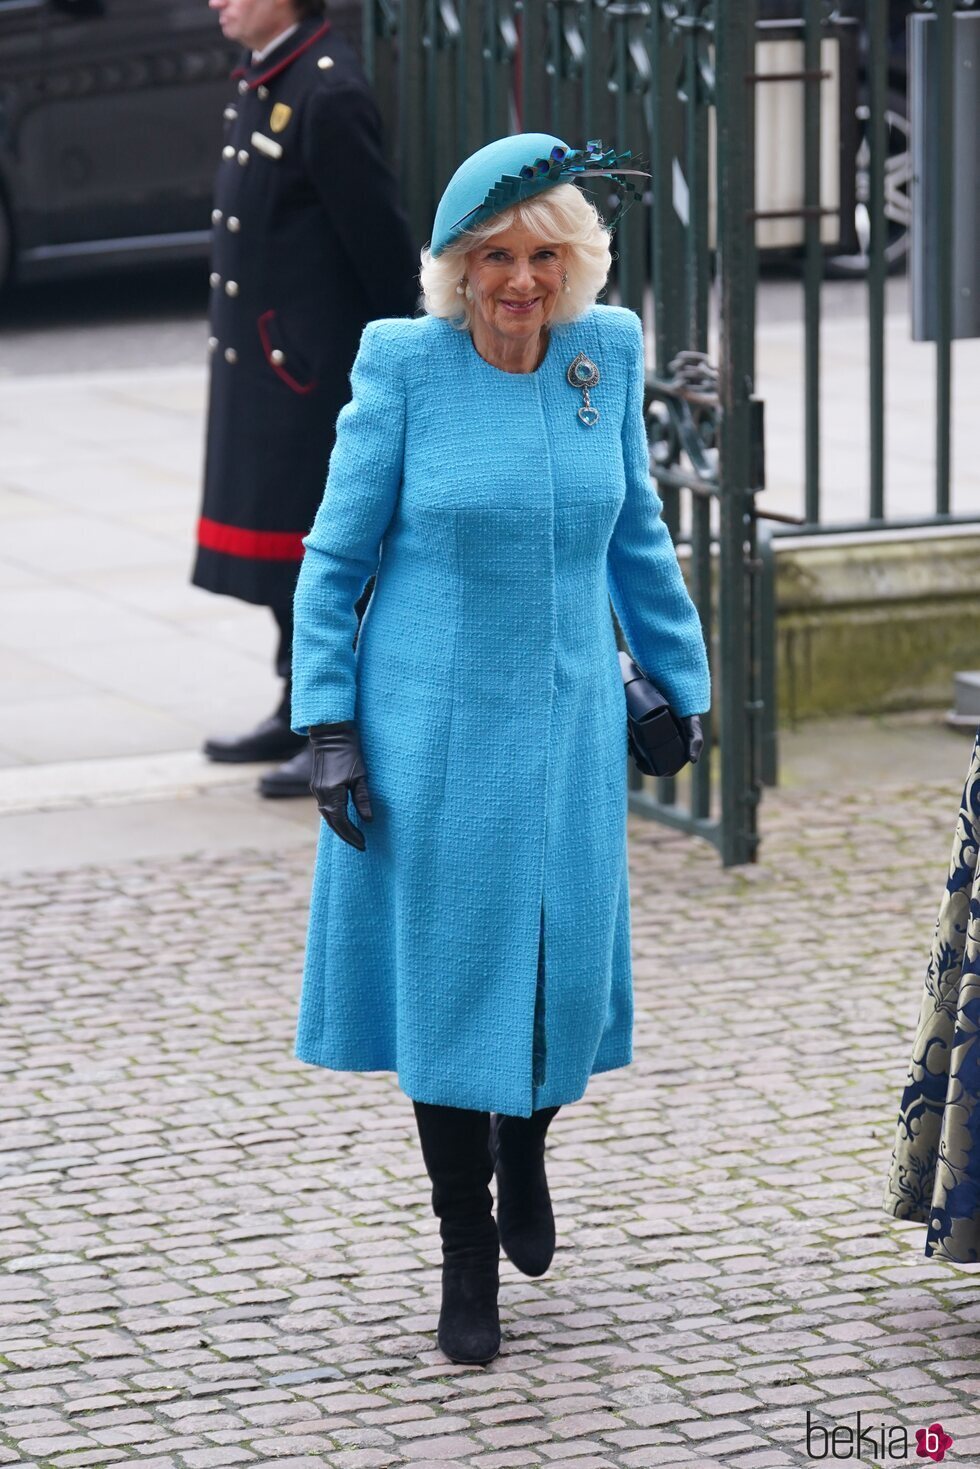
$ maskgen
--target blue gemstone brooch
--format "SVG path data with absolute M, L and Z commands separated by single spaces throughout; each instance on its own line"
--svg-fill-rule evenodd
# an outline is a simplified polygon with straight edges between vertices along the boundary
M 582 392 L 583 403 L 578 410 L 578 416 L 582 423 L 589 427 L 594 426 L 600 418 L 599 410 L 590 403 L 590 390 L 598 384 L 600 375 L 597 365 L 582 352 L 579 352 L 567 369 L 566 378 L 570 385 Z

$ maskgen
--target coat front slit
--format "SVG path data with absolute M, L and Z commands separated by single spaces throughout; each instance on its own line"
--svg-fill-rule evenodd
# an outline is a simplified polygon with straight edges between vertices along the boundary
M 626 835 L 625 707 L 610 596 L 631 650 L 681 713 L 701 712 L 709 700 L 705 646 L 649 476 L 643 415 L 643 343 L 639 321 L 630 311 L 598 306 L 574 323 L 554 327 L 545 359 L 534 374 L 506 374 L 480 359 L 468 334 L 434 318 L 373 323 L 365 333 L 352 379 L 353 399 L 341 415 L 323 503 L 309 537 L 296 596 L 293 727 L 356 718 L 375 816 L 365 829 L 365 853 L 344 844 L 325 826 L 320 831 L 296 1054 L 314 1064 L 347 1070 L 394 1070 L 405 1093 L 416 1100 L 520 1115 L 580 1098 L 592 1074 L 631 1060 L 632 1006 Z M 600 366 L 599 422 L 591 428 L 577 418 L 581 397 L 564 375 L 579 350 Z M 375 569 L 378 576 L 353 654 L 354 602 Z

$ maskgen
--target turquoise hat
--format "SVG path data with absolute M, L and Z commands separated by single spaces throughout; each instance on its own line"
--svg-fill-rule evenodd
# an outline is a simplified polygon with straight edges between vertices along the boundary
M 447 185 L 436 211 L 430 247 L 431 256 L 437 257 L 464 233 L 496 214 L 557 184 L 583 181 L 596 176 L 615 178 L 632 197 L 627 203 L 641 197 L 628 178 L 649 176 L 642 170 L 623 167 L 632 161 L 630 150 L 618 154 L 613 150 L 604 150 L 599 140 L 590 140 L 584 150 L 576 150 L 554 135 L 543 133 L 524 133 L 501 138 L 479 149 L 460 165 Z

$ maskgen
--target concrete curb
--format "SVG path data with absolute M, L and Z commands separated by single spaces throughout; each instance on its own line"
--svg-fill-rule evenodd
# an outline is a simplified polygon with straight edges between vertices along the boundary
M 147 756 L 141 755 L 0 769 L 0 815 L 142 801 L 179 799 L 214 789 L 253 783 L 259 774 L 270 767 L 266 764 L 214 764 L 197 751 L 183 751 Z

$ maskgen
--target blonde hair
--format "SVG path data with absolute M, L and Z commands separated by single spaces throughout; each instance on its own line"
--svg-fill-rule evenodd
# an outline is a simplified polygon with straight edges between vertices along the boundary
M 515 225 L 548 241 L 566 245 L 568 288 L 560 293 L 552 318 L 555 323 L 574 320 L 591 307 L 606 284 L 611 261 L 610 234 L 596 206 L 574 184 L 559 184 L 539 195 L 509 207 L 463 234 L 436 258 L 431 255 L 428 245 L 422 249 L 420 278 L 425 312 L 449 321 L 462 330 L 471 328 L 474 305 L 456 291 L 461 276 L 465 274 L 465 256 L 485 241 Z

